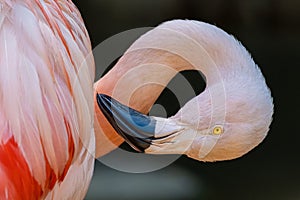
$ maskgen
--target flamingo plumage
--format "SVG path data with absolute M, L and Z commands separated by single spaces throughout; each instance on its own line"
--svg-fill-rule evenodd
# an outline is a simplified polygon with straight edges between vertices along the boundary
M 90 40 L 79 12 L 71 1 L 63 0 L 0 0 L 0 176 L 0 199 L 84 199 L 93 171 L 95 142 L 93 128 L 93 96 L 94 62 L 92 57 Z
M 243 155 L 261 143 L 266 136 L 272 119 L 273 109 L 272 97 L 260 70 L 244 47 L 232 36 L 215 26 L 203 22 L 184 20 L 174 20 L 160 25 L 139 38 L 126 52 L 113 69 L 96 84 L 97 100 L 100 110 L 96 108 L 96 112 L 102 111 L 104 115 L 98 114 L 99 118 L 105 116 L 115 131 L 105 130 L 105 134 L 114 141 L 111 145 L 121 143 L 123 138 L 137 151 L 153 154 L 185 154 L 190 157 L 202 161 L 214 161 L 234 159 Z M 142 114 L 148 112 L 151 106 L 169 81 L 181 70 L 198 70 L 204 74 L 207 86 L 201 94 L 193 98 L 180 109 L 177 114 L 169 118 L 150 117 Z M 132 106 L 129 109 L 126 105 Z M 117 136 L 116 132 L 122 136 Z
M 71 1 L 63 0 L 11 0 L 0 0 L 0 7 L 0 171 L 0 199 L 83 199 L 92 176 L 95 155 L 100 156 L 112 150 L 125 140 L 135 149 L 149 153 L 173 153 L 186 154 L 195 159 L 207 161 L 230 159 L 243 155 L 263 140 L 267 133 L 273 111 L 273 106 L 271 96 L 260 71 L 244 48 L 233 38 L 214 26 L 194 21 L 176 21 L 165 23 L 142 37 L 134 43 L 111 71 L 93 86 L 94 72 L 94 64 L 89 37 L 79 12 Z M 207 78 L 207 87 L 206 91 L 190 101 L 174 117 L 167 119 L 146 116 L 130 109 L 106 95 L 109 95 L 139 111 L 147 113 L 165 86 L 176 73 L 187 69 L 201 70 Z M 217 106 L 217 111 L 223 113 L 224 108 L 208 97 L 214 93 L 225 98 L 226 116 L 217 120 L 209 115 L 214 110 L 212 105 Z M 136 114 L 137 119 L 144 119 L 150 129 L 134 125 L 129 119 L 131 115 L 127 113 L 121 113 L 122 109 L 129 110 Z M 119 116 L 124 127 L 120 127 L 115 119 Z M 219 90 L 218 85 L 225 90 L 225 95 Z M 214 135 L 211 131 L 221 132 Z M 117 109 L 112 112 L 112 107 Z M 128 131 L 128 126 L 133 127 Z

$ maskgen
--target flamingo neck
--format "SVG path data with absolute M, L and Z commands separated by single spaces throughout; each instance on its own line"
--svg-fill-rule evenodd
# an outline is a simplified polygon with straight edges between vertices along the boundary
M 124 55 L 114 67 L 114 68 L 95 84 L 96 92 L 109 95 L 121 102 L 143 113 L 147 113 L 168 83 L 178 72 L 186 70 L 196 70 L 200 71 L 205 75 L 207 83 L 207 88 L 219 84 L 222 88 L 222 82 L 226 75 L 237 68 L 243 69 L 251 59 L 247 52 L 233 37 L 216 27 L 202 22 L 190 21 L 182 24 L 182 20 L 175 20 L 161 25 L 142 36 L 126 51 Z M 118 136 L 105 119 L 97 106 L 95 100 L 96 122 L 98 121 L 102 130 L 102 135 L 104 131 L 109 140 L 113 140 L 117 146 L 124 140 Z M 222 97 L 224 102 L 224 94 Z

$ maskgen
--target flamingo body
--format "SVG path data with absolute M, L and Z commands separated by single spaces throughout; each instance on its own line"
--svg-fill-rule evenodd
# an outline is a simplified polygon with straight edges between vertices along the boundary
M 94 77 L 94 66 L 89 37 L 79 12 L 71 1 L 57 0 L 46 1 L 42 0 L 0 0 L 0 173 L 1 177 L 0 184 L 0 199 L 83 199 L 87 190 L 93 172 L 94 152 L 93 113 L 92 85 Z

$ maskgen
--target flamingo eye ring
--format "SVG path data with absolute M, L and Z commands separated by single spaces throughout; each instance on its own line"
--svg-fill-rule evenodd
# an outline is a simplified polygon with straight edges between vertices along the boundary
M 224 131 L 223 126 L 219 125 L 216 125 L 213 129 L 212 133 L 215 135 L 221 135 Z

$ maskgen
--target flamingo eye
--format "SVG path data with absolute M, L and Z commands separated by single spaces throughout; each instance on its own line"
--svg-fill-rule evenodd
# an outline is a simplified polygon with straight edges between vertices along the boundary
M 218 125 L 219 126 L 215 126 L 213 129 L 213 134 L 215 135 L 219 135 L 223 133 L 223 127 Z

